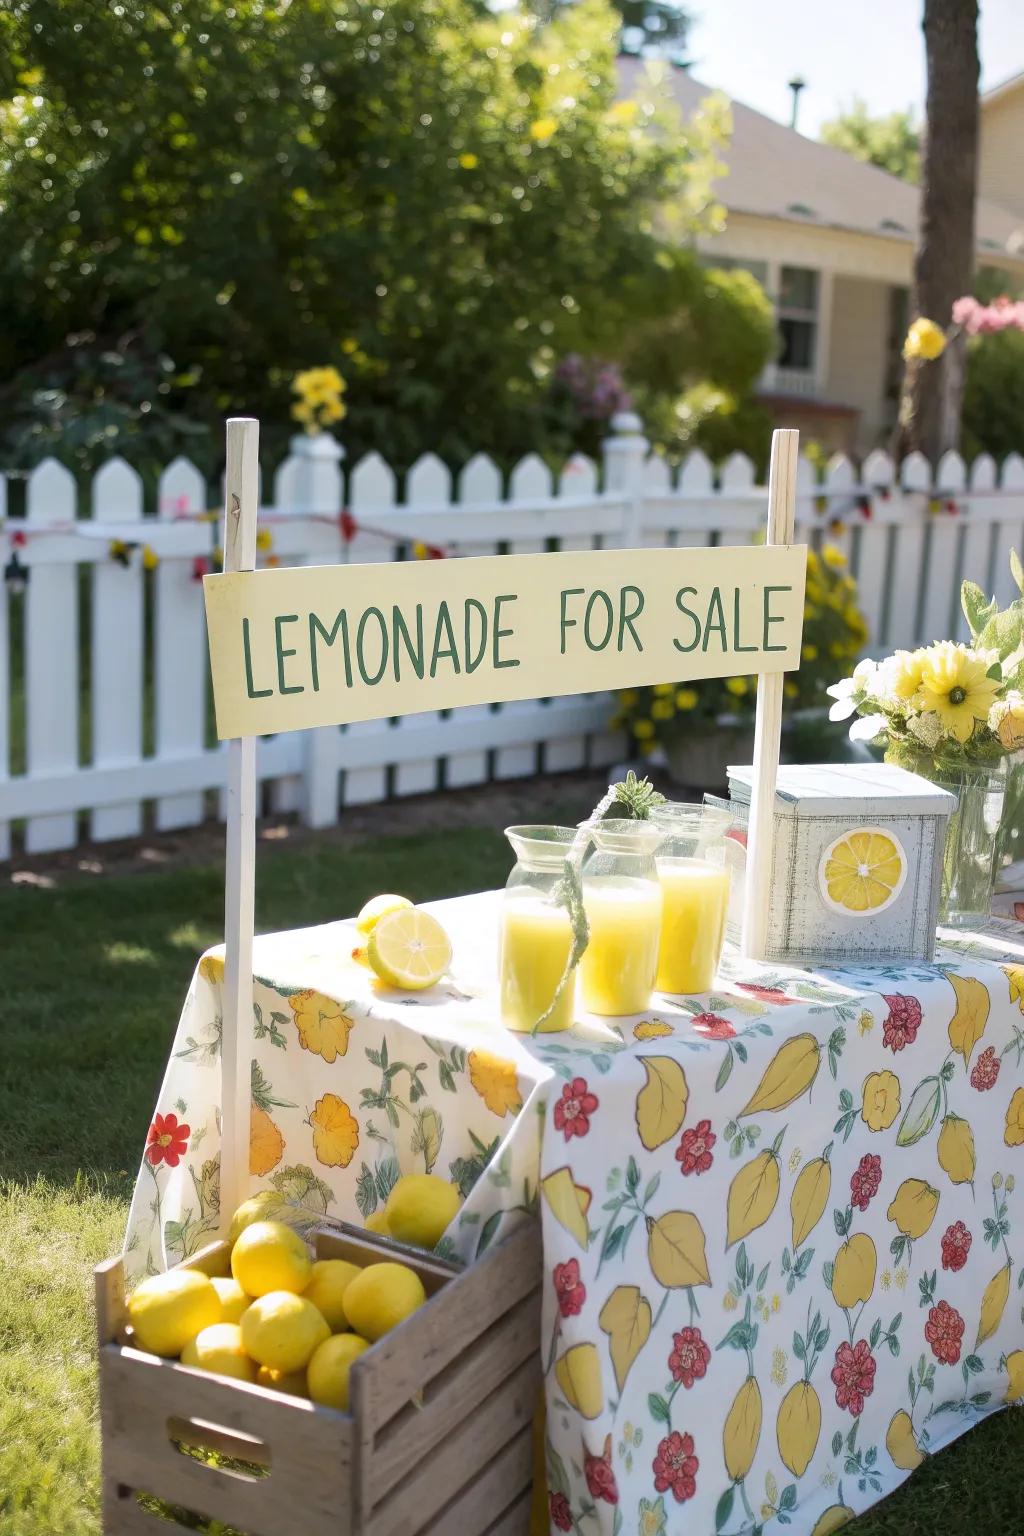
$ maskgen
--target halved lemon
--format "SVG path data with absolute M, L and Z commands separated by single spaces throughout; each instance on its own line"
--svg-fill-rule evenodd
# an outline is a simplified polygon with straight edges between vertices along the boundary
M 369 935 L 381 918 L 394 912 L 411 908 L 413 904 L 407 897 L 391 893 L 384 893 L 373 898 L 364 905 L 357 916 L 356 923 L 357 930 L 364 935 Z
M 370 964 L 378 976 L 390 985 L 406 990 L 422 990 L 435 984 L 449 967 L 452 957 L 452 947 L 447 934 L 438 920 L 420 908 L 411 908 L 393 912 L 379 920 L 369 936 L 367 951 Z
M 823 899 L 832 910 L 852 915 L 880 913 L 894 902 L 902 889 L 907 873 L 907 860 L 901 844 L 892 834 L 875 827 L 863 827 L 843 834 L 825 849 L 819 866 L 819 886 Z

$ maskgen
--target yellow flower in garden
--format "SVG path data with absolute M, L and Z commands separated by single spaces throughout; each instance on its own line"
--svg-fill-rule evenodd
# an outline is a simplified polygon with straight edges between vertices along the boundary
M 629 708 L 635 706 L 638 700 L 638 695 L 635 689 L 626 689 L 619 692 L 619 699 L 624 708 Z
M 820 616 L 818 607 L 809 602 L 805 602 L 804 619 L 809 621 L 816 619 Z
M 651 709 L 652 720 L 665 721 L 671 719 L 675 711 L 674 704 L 671 699 L 657 699 L 652 702 Z
M 607 116 L 610 121 L 628 126 L 634 122 L 638 111 L 638 103 L 634 100 L 625 100 L 614 103 L 607 112 Z
M 652 738 L 655 734 L 655 727 L 652 720 L 641 719 L 633 723 L 633 731 L 636 736 L 642 740 Z
M 1002 967 L 1009 984 L 1009 1000 L 1017 1002 L 1023 1015 L 1024 1013 L 1024 965 L 1006 965 Z
M 314 409 L 310 404 L 303 402 L 295 402 L 291 408 L 291 418 L 303 424 L 310 424 L 314 419 Z
M 671 696 L 674 690 L 674 684 L 666 683 L 660 683 L 653 686 L 653 692 L 656 696 L 663 697 Z
M 991 662 L 987 656 L 952 642 L 942 641 L 928 648 L 922 656 L 921 683 L 916 699 L 919 709 L 936 712 L 946 729 L 964 744 L 973 732 L 976 721 L 985 722 L 1001 684 L 987 675 Z
M 877 1132 L 888 1129 L 893 1123 L 900 1111 L 900 1084 L 898 1078 L 888 1070 L 868 1074 L 864 1082 L 862 1092 L 862 1118 L 872 1132 Z
M 831 544 L 825 544 L 821 550 L 822 559 L 827 566 L 833 570 L 845 569 L 846 564 L 846 557 L 840 548 Z
M 933 321 L 925 317 L 919 317 L 910 326 L 903 347 L 903 357 L 908 360 L 921 359 L 929 361 L 937 359 L 945 349 L 946 339 L 944 331 Z
M 514 1114 L 521 1109 L 523 1100 L 518 1086 L 517 1072 L 514 1063 L 500 1058 L 486 1051 L 471 1051 L 469 1055 L 469 1073 L 472 1086 L 481 1097 L 489 1110 L 501 1119 L 510 1111 Z
M 333 1093 L 326 1093 L 316 1103 L 307 1120 L 313 1130 L 314 1149 L 319 1162 L 330 1167 L 348 1167 L 359 1144 L 359 1132 L 358 1125 L 345 1102 Z
M 749 686 L 745 677 L 730 677 L 725 680 L 725 688 L 736 697 L 741 697 L 747 694 L 749 690 Z
M 898 650 L 882 664 L 881 672 L 883 688 L 887 696 L 902 700 L 909 700 L 915 696 L 921 685 L 925 651 L 919 649 L 912 652 Z
M 291 995 L 288 1000 L 293 1014 L 301 1048 L 320 1055 L 329 1065 L 339 1056 L 346 1054 L 349 1034 L 355 1022 L 338 1001 L 314 990 L 304 990 Z
M 198 968 L 200 976 L 215 986 L 223 984 L 225 969 L 225 961 L 223 953 L 211 952 L 204 955 L 200 960 Z
M 699 694 L 695 688 L 685 687 L 676 691 L 675 700 L 677 708 L 681 711 L 688 711 L 696 707 L 699 702 Z
M 149 544 L 144 544 L 142 551 L 142 560 L 143 568 L 147 571 L 153 571 L 159 566 L 159 557 L 154 549 Z
M 538 119 L 531 123 L 529 129 L 529 136 L 536 142 L 541 142 L 550 139 L 558 127 L 557 119 L 552 116 L 547 116 Z
M 802 648 L 802 656 L 804 660 L 811 661 L 818 659 L 819 652 L 817 646 L 812 643 L 805 643 Z
M 331 400 L 326 402 L 321 406 L 320 413 L 323 422 L 332 423 L 342 420 L 347 413 L 347 409 L 341 400 Z
M 272 548 L 273 542 L 273 536 L 270 530 L 266 528 L 257 530 L 256 541 L 257 550 L 266 551 Z
M 476 154 L 469 152 L 460 154 L 458 163 L 462 169 L 469 170 L 475 169 L 479 162 Z
M 1009 1146 L 1018 1146 L 1024 1144 L 1024 1088 L 1018 1087 L 1014 1092 L 1007 1110 L 1004 1137 L 1005 1143 Z
M 799 686 L 794 682 L 787 680 L 784 684 L 783 690 L 785 697 L 792 699 L 799 697 Z

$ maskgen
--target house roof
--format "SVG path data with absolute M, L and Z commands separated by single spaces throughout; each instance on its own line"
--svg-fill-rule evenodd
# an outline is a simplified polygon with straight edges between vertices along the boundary
M 809 226 L 827 227 L 907 243 L 915 243 L 919 217 L 920 189 L 844 152 L 806 137 L 739 102 L 732 101 L 733 134 L 724 156 L 729 172 L 715 188 L 729 210 Z M 979 255 L 1024 261 L 1024 228 L 1019 217 L 980 198 L 977 203 L 976 244 Z M 668 86 L 684 114 L 691 115 L 713 88 L 703 85 L 681 68 L 670 69 Z M 645 67 L 643 61 L 624 57 L 618 61 L 621 94 L 630 96 L 639 88 Z
M 1020 71 L 981 94 L 980 99 L 980 104 L 983 109 L 988 105 L 1015 93 L 1024 86 L 1024 71 Z

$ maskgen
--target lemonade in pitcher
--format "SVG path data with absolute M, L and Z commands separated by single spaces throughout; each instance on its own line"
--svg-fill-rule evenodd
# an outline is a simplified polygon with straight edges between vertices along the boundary
M 655 981 L 662 911 L 662 894 L 653 857 L 663 834 L 648 821 L 633 821 L 622 818 L 588 824 L 593 844 L 584 862 L 582 873 L 583 899 L 590 932 L 589 943 L 578 968 L 583 1006 L 592 1013 L 611 1016 L 639 1013 L 648 1007 Z
M 575 976 L 570 976 L 560 995 L 558 990 L 572 947 L 572 931 L 568 912 L 558 899 L 558 890 L 565 868 L 565 861 L 575 835 L 574 829 L 548 825 L 531 825 L 506 828 L 506 833 L 518 860 L 506 885 L 500 921 L 499 958 L 501 1019 L 507 1028 L 519 1032 L 532 1032 L 543 1017 L 540 1032 L 558 1032 L 571 1028 L 574 1014 Z
M 732 820 L 729 814 L 707 806 L 668 804 L 654 810 L 653 820 L 665 836 L 657 855 L 657 870 L 664 900 L 656 984 L 660 992 L 692 994 L 712 989 L 723 946 L 731 880 L 724 859 L 724 839 Z

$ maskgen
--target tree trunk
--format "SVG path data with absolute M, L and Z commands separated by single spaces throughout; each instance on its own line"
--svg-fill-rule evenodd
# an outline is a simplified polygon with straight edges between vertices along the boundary
M 927 66 L 926 128 L 922 165 L 921 218 L 911 305 L 912 318 L 924 316 L 947 328 L 955 300 L 968 291 L 974 268 L 974 233 L 978 132 L 978 0 L 925 0 L 923 24 Z M 898 457 L 917 448 L 935 463 L 944 451 L 958 447 L 964 368 L 964 338 L 958 337 L 938 361 L 908 360 L 905 367 L 894 446 Z

